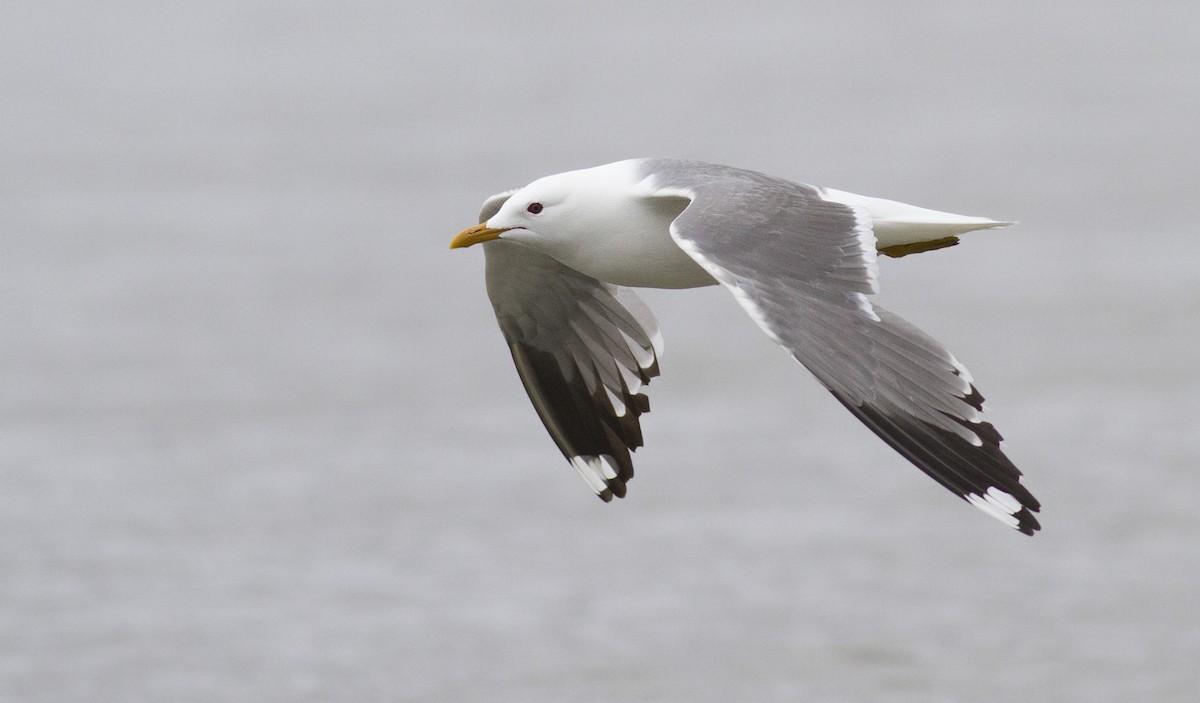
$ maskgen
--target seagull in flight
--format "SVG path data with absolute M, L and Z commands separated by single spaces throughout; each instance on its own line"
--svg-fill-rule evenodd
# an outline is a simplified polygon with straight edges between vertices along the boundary
M 623 497 L 634 472 L 630 452 L 644 444 L 639 417 L 650 410 L 644 388 L 658 373 L 663 341 L 655 318 L 631 289 L 637 287 L 679 289 L 721 284 L 758 326 L 818 379 L 845 408 L 892 448 L 948 490 L 1012 528 L 1031 536 L 1038 528 L 1039 501 L 1020 482 L 1021 473 L 1000 448 L 1001 436 L 983 417 L 983 400 L 966 368 L 938 342 L 903 319 L 870 301 L 878 289 L 877 254 L 898 257 L 956 245 L 962 233 L 1012 224 L 984 218 L 963 216 L 796 182 L 738 168 L 687 160 L 649 158 L 629 160 L 543 177 L 522 188 L 493 195 L 483 203 L 478 224 L 453 237 L 451 249 L 483 245 L 487 291 L 519 375 L 538 416 L 565 457 L 601 500 Z

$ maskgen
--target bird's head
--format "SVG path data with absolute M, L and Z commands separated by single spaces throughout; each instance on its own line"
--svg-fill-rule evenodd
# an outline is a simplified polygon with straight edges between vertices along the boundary
M 586 214 L 586 204 L 572 194 L 577 191 L 568 173 L 539 179 L 510 195 L 496 211 L 480 224 L 460 232 L 451 242 L 450 249 L 466 247 L 498 239 L 521 242 L 540 249 L 550 249 L 558 242 L 573 236 L 581 222 L 581 214 Z
M 452 250 L 480 243 L 512 242 L 548 256 L 574 270 L 609 283 L 674 287 L 681 280 L 711 282 L 710 278 L 670 239 L 670 224 L 687 203 L 686 199 L 647 196 L 638 159 L 626 161 L 544 177 L 518 190 L 488 198 L 480 213 L 480 224 L 460 232 L 451 243 Z
M 552 256 L 570 258 L 572 252 L 578 253 L 579 248 L 602 244 L 599 234 L 639 228 L 639 208 L 633 186 L 637 178 L 635 161 L 625 161 L 598 167 L 557 174 L 541 178 L 507 196 L 495 196 L 486 203 L 481 214 L 481 224 L 458 233 L 449 246 L 454 249 L 495 240 L 520 242 Z

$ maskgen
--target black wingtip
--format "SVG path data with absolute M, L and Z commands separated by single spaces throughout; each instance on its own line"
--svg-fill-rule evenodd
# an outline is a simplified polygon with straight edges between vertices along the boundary
M 625 498 L 627 492 L 626 479 L 618 478 L 610 479 L 605 482 L 606 488 L 597 494 L 600 499 L 606 503 L 612 502 L 613 498 Z
M 1014 515 L 1019 521 L 1018 525 L 1016 529 L 1021 533 L 1032 537 L 1036 532 L 1040 531 L 1041 527 L 1040 523 L 1032 513 L 1030 508 L 1026 508 L 1018 512 Z
M 626 484 L 624 480 L 618 479 L 611 479 L 606 484 L 611 494 L 618 498 L 624 498 L 626 495 Z
M 833 395 L 870 429 L 909 461 L 956 495 L 1021 533 L 1031 536 L 1042 527 L 1032 513 L 1040 510 L 1040 503 L 1020 481 L 1021 473 L 998 446 L 1001 438 L 989 422 L 970 422 L 952 417 L 980 437 L 980 444 L 970 443 L 958 434 L 908 416 L 893 416 L 867 404 L 856 404 L 834 390 Z M 983 399 L 973 387 L 971 397 Z

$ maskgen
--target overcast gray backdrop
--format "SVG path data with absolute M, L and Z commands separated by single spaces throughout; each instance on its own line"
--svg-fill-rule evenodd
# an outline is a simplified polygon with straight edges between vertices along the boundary
M 45 2 L 6 2 L 0 13 L 0 699 L 15 701 L 941 701 L 1192 700 L 1200 686 L 1199 380 L 1200 250 L 1196 212 L 1200 170 L 1200 4 L 1172 3 L 1014 2 L 987 7 L 965 2 L 591 3 Z M 958 248 L 882 263 L 883 302 L 945 342 L 972 370 L 1027 484 L 1044 503 L 1044 532 L 1029 540 L 955 499 L 875 439 L 768 340 L 721 290 L 647 293 L 667 338 L 630 497 L 607 506 L 595 499 L 558 454 L 525 399 L 485 300 L 480 252 L 446 250 L 486 196 L 550 173 L 635 156 L 694 157 L 940 209 L 1021 221 L 1013 229 L 973 234 Z

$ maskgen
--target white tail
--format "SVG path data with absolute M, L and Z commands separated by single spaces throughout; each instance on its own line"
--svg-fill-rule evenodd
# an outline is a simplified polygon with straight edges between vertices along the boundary
M 867 210 L 871 215 L 878 248 L 881 252 L 896 256 L 957 244 L 957 236 L 975 230 L 1008 226 L 1014 223 L 978 217 L 960 215 L 918 207 L 890 200 L 859 195 L 829 188 L 821 188 L 820 193 L 824 199 Z

